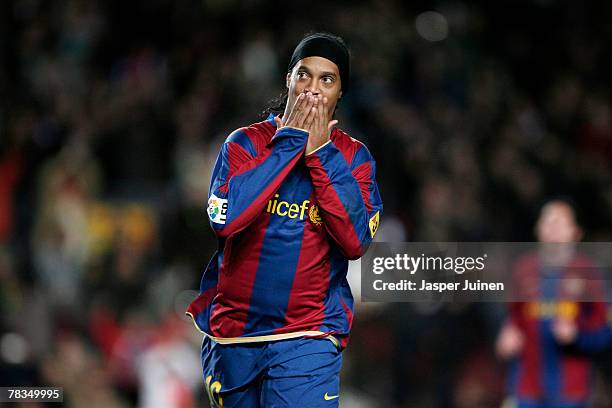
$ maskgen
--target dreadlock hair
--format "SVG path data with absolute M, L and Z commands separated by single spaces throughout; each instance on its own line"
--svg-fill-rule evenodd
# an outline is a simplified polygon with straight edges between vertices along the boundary
M 271 114 L 277 115 L 281 114 L 285 111 L 286 105 L 288 98 L 288 88 L 285 87 L 281 93 L 276 97 L 272 99 L 268 102 L 268 106 L 262 111 L 261 115 L 264 120 Z

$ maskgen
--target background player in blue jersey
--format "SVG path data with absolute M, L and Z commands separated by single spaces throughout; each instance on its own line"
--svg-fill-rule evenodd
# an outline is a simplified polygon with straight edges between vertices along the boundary
M 349 51 L 342 39 L 333 35 L 319 33 L 307 36 L 298 44 L 289 63 L 286 81 L 288 92 L 284 113 L 234 131 L 224 143 L 213 171 L 207 211 L 219 245 L 203 276 L 199 295 L 188 309 L 198 328 L 205 334 L 202 350 L 204 380 L 212 405 L 228 407 L 317 407 L 338 405 L 341 351 L 347 344 L 353 316 L 353 300 L 346 276 L 349 259 L 359 258 L 367 248 L 379 225 L 382 205 L 375 179 L 375 163 L 366 147 L 335 126 L 333 116 L 338 101 L 348 88 L 350 71 Z
M 511 303 L 510 317 L 502 329 L 497 342 L 497 352 L 503 358 L 514 358 L 510 379 L 510 393 L 515 397 L 511 405 L 520 408 L 586 408 L 592 388 L 592 373 L 593 353 L 605 349 L 608 343 L 609 334 L 606 325 L 606 303 L 601 301 L 580 302 L 574 301 L 566 294 L 563 286 L 579 273 L 591 299 L 604 299 L 602 283 L 593 273 L 594 266 L 588 258 L 573 250 L 571 245 L 545 247 L 547 254 L 535 254 L 523 257 L 515 267 L 513 279 L 521 294 L 534 300 Z M 574 210 L 568 202 L 561 200 L 552 200 L 543 207 L 536 228 L 538 240 L 545 243 L 571 243 L 580 240 L 582 233 L 576 219 Z M 555 257 L 552 262 L 546 258 Z M 566 265 L 563 269 L 557 265 Z

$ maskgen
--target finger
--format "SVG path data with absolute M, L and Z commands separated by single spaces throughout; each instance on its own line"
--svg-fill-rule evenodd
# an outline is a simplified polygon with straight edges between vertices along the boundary
M 321 97 L 318 106 L 318 128 L 321 133 L 324 131 L 324 125 L 326 122 L 326 106 L 325 102 L 326 98 L 322 96 Z
M 296 116 L 299 111 L 300 107 L 302 106 L 304 102 L 305 96 L 303 93 L 300 93 L 296 99 L 292 108 L 288 115 L 286 123 L 295 119 Z
M 304 105 L 300 111 L 299 110 L 298 115 L 296 118 L 297 126 L 301 128 L 304 128 L 304 124 L 306 119 L 311 112 L 312 106 L 313 108 L 314 98 L 310 92 L 308 92 L 307 95 L 306 99 L 307 99 Z
M 280 117 L 280 115 L 278 115 L 274 117 L 274 121 L 278 130 L 280 128 L 283 126 L 282 121 Z
M 312 130 L 308 127 L 310 127 L 312 122 L 312 117 L 313 109 L 316 110 L 316 108 L 314 105 L 316 97 L 311 95 L 309 97 L 309 101 L 306 105 L 304 111 L 303 109 L 303 114 L 301 128 L 308 130 L 309 132 Z
M 291 121 L 291 124 L 295 123 L 294 122 L 305 102 L 306 96 L 304 93 L 300 93 L 296 99 L 296 100 L 287 119 L 286 124 Z
M 302 99 L 302 103 L 296 108 L 294 116 L 293 125 L 301 128 L 301 124 L 305 115 L 305 110 L 307 107 L 309 100 L 308 95 L 307 93 L 303 93 Z
M 331 131 L 334 126 L 338 123 L 338 120 L 333 120 L 329 122 L 328 126 L 328 130 Z
M 328 101 L 327 97 L 323 97 L 324 113 L 324 121 L 325 121 L 331 116 L 328 110 L 329 109 L 328 105 Z M 338 123 L 338 120 L 333 120 L 329 121 L 327 126 L 328 134 L 329 134 L 334 126 Z
M 331 117 L 331 115 L 329 111 L 328 99 L 329 98 L 325 97 L 323 99 L 323 104 L 325 108 L 325 113 L 327 116 L 327 118 Z
M 317 109 L 315 106 L 311 106 L 309 112 L 304 121 L 303 128 L 308 130 L 311 131 L 313 122 L 316 115 Z
M 313 107 L 317 109 L 316 110 L 312 123 L 313 130 L 318 134 L 320 133 L 320 126 L 322 122 L 320 122 L 320 110 L 323 104 L 322 103 L 321 97 L 317 95 L 316 99 L 315 99 Z
M 316 112 L 314 112 L 314 117 L 312 121 L 312 125 L 313 129 L 317 135 L 321 135 L 323 129 L 320 127 L 322 127 L 324 123 L 321 119 L 321 110 L 323 106 L 322 96 L 317 96 L 317 99 L 314 105 L 314 108 L 316 108 Z

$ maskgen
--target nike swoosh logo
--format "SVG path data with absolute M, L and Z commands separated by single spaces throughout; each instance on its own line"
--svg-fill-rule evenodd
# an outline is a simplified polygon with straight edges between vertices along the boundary
M 326 392 L 324 396 L 324 399 L 327 401 L 332 400 L 336 398 L 339 398 L 339 395 L 337 395 L 329 396 L 327 392 Z

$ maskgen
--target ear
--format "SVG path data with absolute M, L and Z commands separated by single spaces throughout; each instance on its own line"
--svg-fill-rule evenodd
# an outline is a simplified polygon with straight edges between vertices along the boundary
M 342 91 L 340 91 L 338 97 L 338 99 L 341 99 L 342 95 Z
M 288 72 L 286 78 L 286 88 L 289 88 L 290 86 L 290 84 L 291 72 Z

